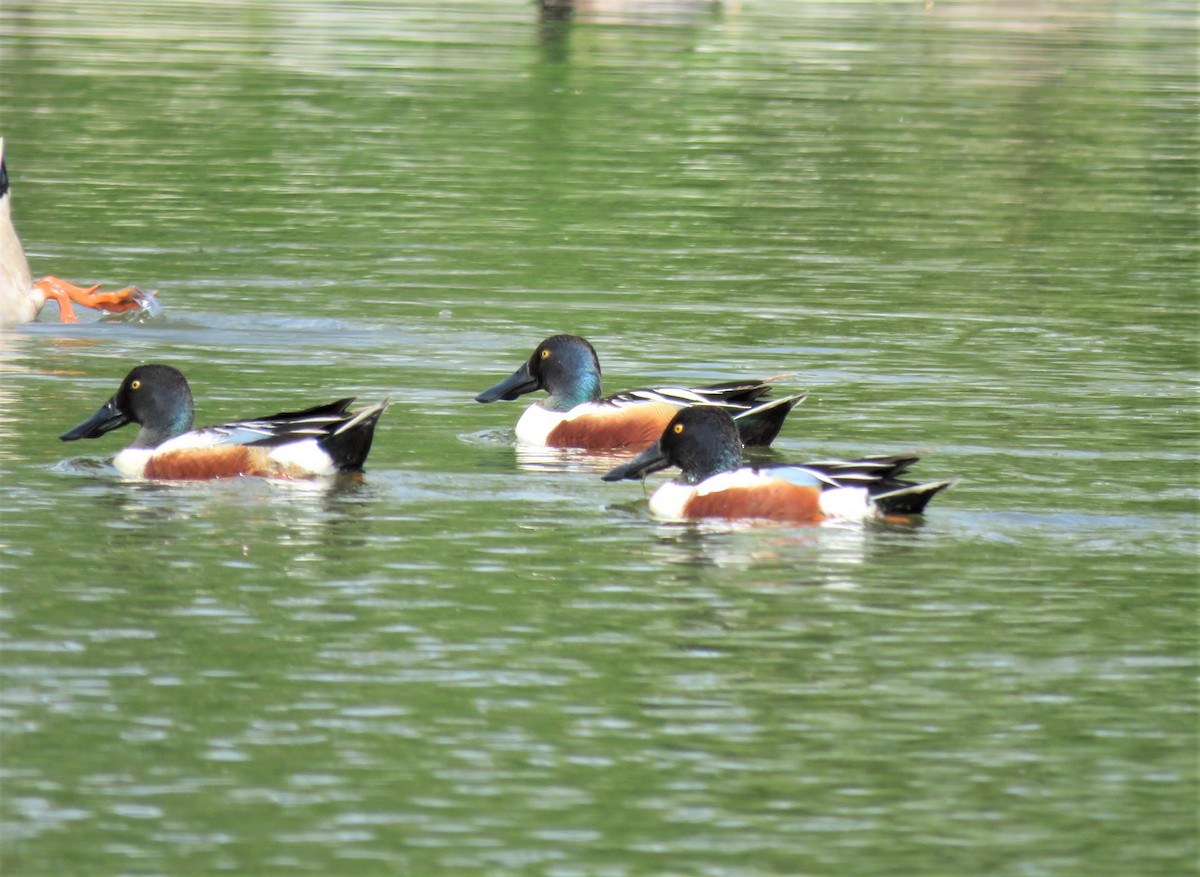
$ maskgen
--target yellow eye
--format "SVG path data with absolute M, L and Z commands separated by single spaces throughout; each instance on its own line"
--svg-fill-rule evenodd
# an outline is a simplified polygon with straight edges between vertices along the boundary
M 682 434 L 684 431 L 684 424 L 676 424 L 673 428 L 673 432 L 676 434 Z
M 131 389 L 135 390 L 139 389 L 141 385 L 141 381 L 136 379 L 130 383 Z
M 551 355 L 549 349 L 543 349 L 540 355 L 541 359 L 548 359 Z

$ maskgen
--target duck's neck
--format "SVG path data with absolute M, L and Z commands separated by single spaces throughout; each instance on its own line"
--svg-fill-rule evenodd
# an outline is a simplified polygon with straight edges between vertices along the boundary
M 543 402 L 543 406 L 551 410 L 560 411 L 567 411 L 581 404 L 597 400 L 601 397 L 601 378 L 599 373 L 589 369 L 575 374 L 566 386 L 555 386 L 552 392 Z
M 193 424 L 193 411 L 184 407 L 172 413 L 171 417 L 163 420 L 162 424 L 153 426 L 143 423 L 130 447 L 141 448 L 154 448 L 166 441 L 190 430 Z
M 707 449 L 703 455 L 687 461 L 686 466 L 682 468 L 682 482 L 694 485 L 718 474 L 738 470 L 742 465 L 741 448 L 735 445 Z

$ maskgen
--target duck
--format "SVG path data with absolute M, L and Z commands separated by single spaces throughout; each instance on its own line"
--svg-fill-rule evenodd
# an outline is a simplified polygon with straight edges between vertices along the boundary
M 601 476 L 608 482 L 639 478 L 670 467 L 679 467 L 681 476 L 658 487 L 649 500 L 650 515 L 666 521 L 763 519 L 806 524 L 831 520 L 861 522 L 873 520 L 907 520 L 922 513 L 932 498 L 958 481 L 954 478 L 921 483 L 900 478 L 919 458 L 910 454 L 875 456 L 850 461 L 830 460 L 756 468 L 743 465 L 739 432 L 727 410 L 709 404 L 686 407 L 675 414 L 655 444 L 636 457 Z
M 5 156 L 4 138 L 0 138 L 0 327 L 34 321 L 49 298 L 57 301 L 61 323 L 74 323 L 78 320 L 74 304 L 111 313 L 117 313 L 139 309 L 156 310 L 157 304 L 153 293 L 131 286 L 114 292 L 101 292 L 99 285 L 83 288 L 54 276 L 43 277 L 35 282 L 19 238 L 13 225 L 10 187 Z
M 144 364 L 131 369 L 114 395 L 90 418 L 59 436 L 63 442 L 95 438 L 133 422 L 141 426 L 131 445 L 118 452 L 112 463 L 119 472 L 130 478 L 166 480 L 197 480 L 241 476 L 258 476 L 272 478 L 309 478 L 361 471 L 371 447 L 376 424 L 390 401 L 386 399 L 368 407 L 350 411 L 354 396 L 305 409 L 193 429 L 194 407 L 190 386 L 180 369 L 164 364 Z
M 529 406 L 516 423 L 516 439 L 522 444 L 544 447 L 639 451 L 653 445 L 676 412 L 687 406 L 701 403 L 723 407 L 732 412 L 743 443 L 748 446 L 770 446 L 790 411 L 806 397 L 803 393 L 765 401 L 761 399 L 773 389 L 767 382 L 774 379 L 732 381 L 690 388 L 665 387 L 631 390 L 603 397 L 599 359 L 593 346 L 581 336 L 559 333 L 543 340 L 528 359 L 512 375 L 477 395 L 476 402 L 512 401 L 525 394 L 544 389 L 549 396 Z

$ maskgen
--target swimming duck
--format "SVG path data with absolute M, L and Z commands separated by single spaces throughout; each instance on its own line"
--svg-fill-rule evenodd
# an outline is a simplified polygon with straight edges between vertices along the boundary
M 361 470 L 371 446 L 374 429 L 389 400 L 354 411 L 348 411 L 354 397 L 298 411 L 192 429 L 194 410 L 191 390 L 182 372 L 170 365 L 148 364 L 131 369 L 118 390 L 91 418 L 59 436 L 63 442 L 96 437 L 133 422 L 141 426 L 132 444 L 115 455 L 114 466 L 129 477 L 153 479 L 204 479 L 245 475 L 292 478 L 322 476 Z
M 642 478 L 646 475 L 675 465 L 681 469 L 681 478 L 661 485 L 650 498 L 649 510 L 656 517 L 674 521 L 704 518 L 739 519 L 767 519 L 803 523 L 834 519 L 858 521 L 909 517 L 920 514 L 934 495 L 955 483 L 956 479 L 918 483 L 899 478 L 919 458 L 911 455 L 877 456 L 851 461 L 829 461 L 755 468 L 743 466 L 738 431 L 728 412 L 720 407 L 697 405 L 680 410 L 672 419 L 656 443 L 633 460 L 616 467 L 602 477 L 607 481 Z
M 527 408 L 516 425 L 516 437 L 522 443 L 549 447 L 641 450 L 653 444 L 679 408 L 700 403 L 721 406 L 731 411 L 745 446 L 771 444 L 788 414 L 806 396 L 794 395 L 772 400 L 758 401 L 773 389 L 763 380 L 734 381 L 691 388 L 662 388 L 631 390 L 602 398 L 600 365 L 594 347 L 582 337 L 559 333 L 542 341 L 524 364 L 509 377 L 475 397 L 477 402 L 510 401 L 535 390 L 544 390 L 550 395 Z
M 52 275 L 34 282 L 24 251 L 11 220 L 11 198 L 4 152 L 4 140 L 0 137 L 0 327 L 9 324 L 34 321 L 48 298 L 57 300 L 61 322 L 72 323 L 78 320 L 72 303 L 113 313 L 149 307 L 153 294 L 131 286 L 115 292 L 99 292 L 99 285 L 84 289 Z

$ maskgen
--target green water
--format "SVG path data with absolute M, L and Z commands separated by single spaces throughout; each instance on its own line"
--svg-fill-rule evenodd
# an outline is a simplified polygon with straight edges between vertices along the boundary
M 157 288 L 165 311 L 149 321 L 30 325 L 0 336 L 0 874 L 244 874 L 1135 875 L 1195 873 L 1197 860 L 1196 518 L 1197 53 L 1190 3 L 583 3 L 567 21 L 540 20 L 533 3 L 0 3 L 0 112 L 18 225 L 36 274 Z M 794 372 L 781 386 L 810 391 L 774 446 L 777 460 L 921 449 L 920 475 L 962 477 L 917 528 L 672 527 L 649 520 L 642 487 L 598 480 L 610 459 L 518 452 L 510 434 L 523 404 L 471 401 L 556 331 L 580 332 L 599 347 L 607 390 Z M 135 362 L 170 361 L 189 374 L 203 424 L 352 395 L 392 398 L 362 481 L 329 485 L 123 483 L 107 463 L 129 432 L 66 446 L 55 437 L 96 410 Z

